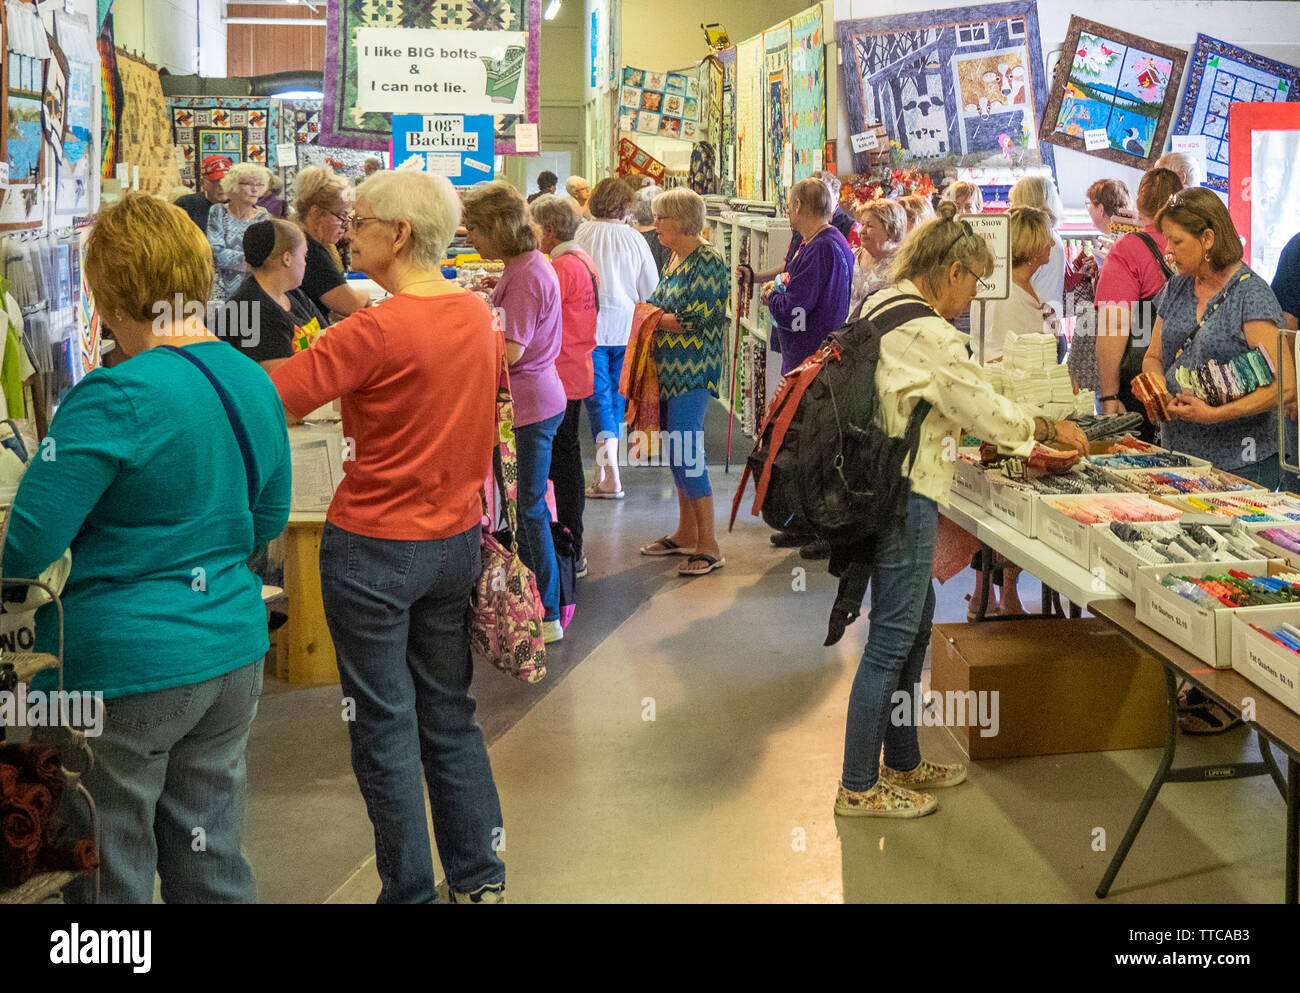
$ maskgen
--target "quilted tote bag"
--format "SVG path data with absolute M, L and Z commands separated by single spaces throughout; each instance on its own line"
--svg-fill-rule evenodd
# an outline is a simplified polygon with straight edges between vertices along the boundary
M 489 662 L 498 669 L 527 683 L 537 683 L 546 676 L 546 654 L 542 628 L 544 612 L 535 577 L 519 557 L 517 510 L 518 473 L 513 422 L 513 404 L 508 385 L 508 371 L 503 363 L 496 404 L 497 446 L 494 463 L 503 497 L 507 527 L 508 543 L 493 535 L 490 520 L 482 529 L 481 544 L 482 572 L 472 598 L 468 615 L 471 653 L 475 662 Z

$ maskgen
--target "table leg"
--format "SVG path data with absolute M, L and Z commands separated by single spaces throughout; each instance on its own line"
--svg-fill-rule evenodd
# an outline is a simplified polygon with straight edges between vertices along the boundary
M 1300 764 L 1294 756 L 1288 756 L 1287 769 L 1287 788 L 1286 792 L 1287 808 L 1286 841 L 1286 904 L 1296 904 L 1300 895 L 1300 885 L 1297 880 L 1300 868 L 1298 864 L 1297 845 L 1300 841 Z
M 975 608 L 974 619 L 977 623 L 985 620 L 992 583 L 992 573 L 995 562 L 995 556 L 992 550 L 987 546 L 981 546 L 978 555 L 977 585 L 972 602 Z
M 1096 897 L 1105 899 L 1161 788 L 1172 765 L 1175 753 L 1178 733 L 1177 708 L 1177 690 L 1173 669 L 1167 664 L 1161 663 L 1165 675 L 1168 704 L 1168 717 L 1166 746 L 1157 770 L 1127 830 L 1096 891 Z
M 291 524 L 288 529 L 285 565 L 285 586 L 290 605 L 289 619 L 285 629 L 288 634 L 288 681 L 294 685 L 336 683 L 339 679 L 333 645 L 325 618 L 319 578 L 319 550 L 323 526 L 318 524 L 302 525 Z
M 1287 796 L 1287 781 L 1284 777 L 1273 755 L 1268 741 L 1263 735 L 1256 732 L 1257 742 L 1263 760 L 1269 774 L 1285 800 Z

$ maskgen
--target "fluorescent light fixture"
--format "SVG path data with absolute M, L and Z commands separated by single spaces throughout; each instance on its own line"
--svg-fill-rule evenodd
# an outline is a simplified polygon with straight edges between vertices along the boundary
M 270 95 L 270 99 L 323 99 L 323 92 L 312 90 L 291 90 L 277 93 Z
M 561 0 L 551 0 L 544 14 L 544 19 L 549 21 L 554 19 L 559 13 L 561 6 Z

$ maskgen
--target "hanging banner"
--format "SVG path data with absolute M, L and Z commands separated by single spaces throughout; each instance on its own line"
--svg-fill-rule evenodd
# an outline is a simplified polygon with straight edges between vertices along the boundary
M 456 188 L 466 189 L 480 182 L 492 180 L 495 176 L 494 123 L 492 115 L 394 115 L 391 160 L 394 169 L 416 169 L 447 177 Z
M 528 35 L 518 32 L 411 30 L 398 31 L 377 28 L 359 28 L 356 33 L 357 75 L 357 107 L 364 112 L 408 113 L 426 110 L 434 100 L 439 110 L 476 114 L 521 113 L 525 110 L 525 91 L 522 80 Z

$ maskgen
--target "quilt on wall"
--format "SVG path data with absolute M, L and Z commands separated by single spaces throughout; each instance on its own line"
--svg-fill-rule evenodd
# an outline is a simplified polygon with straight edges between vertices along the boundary
M 276 167 L 274 146 L 276 139 L 287 141 L 274 124 L 273 102 L 265 98 L 233 97 L 170 97 L 167 102 L 173 142 L 182 158 L 180 172 L 183 183 L 195 188 L 197 171 L 208 155 L 223 155 L 233 162 L 249 161 L 272 168 Z
M 735 150 L 736 146 L 736 104 L 737 84 L 736 80 L 737 50 L 733 47 L 718 53 L 718 60 L 723 70 L 721 117 L 721 134 L 719 147 L 719 164 L 721 179 L 720 190 L 723 196 L 736 196 Z
M 1228 192 L 1229 132 L 1229 107 L 1236 102 L 1282 102 L 1300 100 L 1300 68 L 1281 63 L 1203 34 L 1198 34 L 1189 65 L 1188 81 L 1174 130 L 1177 135 L 1204 135 L 1206 144 L 1206 176 L 1203 184 L 1220 191 Z
M 1031 0 L 1009 2 L 837 22 L 837 38 L 842 56 L 842 87 L 852 135 L 880 122 L 899 147 L 896 165 L 934 172 L 957 167 L 1054 165 L 1053 149 L 1039 140 L 1038 125 L 1046 105 L 1047 91 L 1036 4 Z M 854 171 L 868 172 L 867 152 L 853 153 Z
M 739 44 L 737 52 L 736 131 L 737 152 L 736 159 L 737 195 L 740 199 L 762 200 L 765 152 L 763 116 L 763 49 L 761 37 L 755 37 Z
M 825 42 L 820 5 L 792 17 L 792 35 L 790 49 L 791 79 L 791 112 L 790 131 L 794 157 L 794 182 L 809 178 L 814 171 L 823 168 L 822 156 L 826 138 Z
M 157 68 L 119 50 L 117 56 L 123 96 L 119 140 L 119 161 L 130 163 L 132 170 L 139 166 L 139 189 L 146 193 L 168 197 L 182 180 L 172 137 L 167 108 Z
M 5 5 L 5 29 L 8 41 L 4 82 L 7 125 L 5 133 L 5 151 L 9 169 L 9 185 L 0 204 L 0 231 L 37 227 L 43 223 L 45 211 L 45 92 L 46 70 L 52 59 L 44 29 L 34 6 L 10 2 Z
M 701 138 L 701 106 L 703 95 L 698 72 L 659 72 L 632 67 L 623 67 L 619 95 L 619 130 L 695 142 Z
M 89 23 L 84 16 L 59 13 L 55 17 L 57 37 L 67 62 L 66 103 L 65 129 L 57 169 L 57 180 L 55 188 L 55 214 L 63 216 L 84 216 L 89 210 L 93 163 L 92 134 L 92 101 L 96 96 L 94 67 L 95 55 L 91 42 Z
M 791 23 L 787 21 L 777 27 L 763 33 L 764 73 L 763 91 L 765 120 L 765 187 L 768 200 L 776 203 L 779 210 L 783 210 L 788 195 L 783 175 L 783 157 L 786 144 L 789 140 L 790 92 L 790 49 Z
M 118 158 L 118 134 L 120 122 L 122 95 L 112 31 L 112 21 L 110 17 L 96 43 L 100 55 L 101 77 L 101 122 L 101 177 L 105 179 L 112 178 Z
M 514 130 L 516 123 L 539 123 L 539 63 L 541 23 L 540 0 L 328 0 L 327 50 L 322 131 L 328 146 L 376 151 L 387 150 L 391 136 L 391 114 L 363 113 L 357 109 L 357 72 L 354 35 L 358 27 L 458 30 L 484 30 L 526 32 L 529 36 L 524 69 L 527 114 L 499 115 L 496 119 L 496 154 L 514 154 Z

